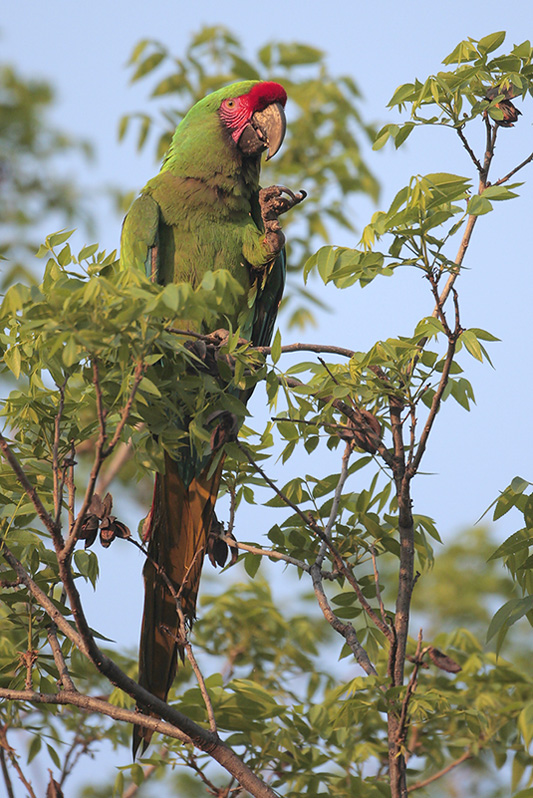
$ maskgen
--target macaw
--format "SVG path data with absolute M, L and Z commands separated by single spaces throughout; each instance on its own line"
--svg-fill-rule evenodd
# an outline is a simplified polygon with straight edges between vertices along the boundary
M 276 185 L 262 190 L 259 185 L 261 155 L 268 149 L 267 160 L 279 150 L 287 128 L 284 111 L 287 96 L 283 86 L 271 81 L 242 81 L 213 92 L 194 105 L 178 125 L 159 174 L 148 182 L 124 219 L 121 244 L 120 268 L 142 268 L 155 283 L 187 282 L 196 287 L 207 270 L 228 269 L 244 289 L 240 303 L 222 311 L 235 329 L 255 346 L 269 345 L 285 282 L 285 239 L 277 217 L 304 198 L 305 192 L 294 193 Z M 211 452 L 200 458 L 184 447 L 178 456 L 164 451 L 165 471 L 156 475 L 153 503 L 148 519 L 148 555 L 144 569 L 145 597 L 139 654 L 139 684 L 165 701 L 176 672 L 178 652 L 183 659 L 176 602 L 152 563 L 162 568 L 178 592 L 185 620 L 190 626 L 194 620 L 199 580 L 221 476 L 222 459 L 213 471 Z M 137 727 L 134 732 L 133 755 L 142 741 L 144 752 L 152 734 Z

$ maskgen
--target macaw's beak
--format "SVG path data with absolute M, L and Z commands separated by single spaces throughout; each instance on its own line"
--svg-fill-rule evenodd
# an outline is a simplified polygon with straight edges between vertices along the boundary
M 283 106 L 279 103 L 272 103 L 264 109 L 254 113 L 250 122 L 245 128 L 238 142 L 239 149 L 247 156 L 254 156 L 268 148 L 267 160 L 274 156 L 279 150 L 284 139 L 286 128 L 286 119 Z

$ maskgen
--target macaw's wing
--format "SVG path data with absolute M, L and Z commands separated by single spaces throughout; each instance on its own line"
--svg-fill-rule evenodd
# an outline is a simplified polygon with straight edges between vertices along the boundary
M 273 330 L 284 289 L 286 276 L 286 252 L 284 247 L 262 277 L 258 277 L 259 283 L 255 300 L 251 339 L 254 346 L 268 346 L 271 342 Z M 259 201 L 259 192 L 252 197 L 251 208 L 251 215 L 259 230 L 264 230 Z
M 254 346 L 270 346 L 274 327 L 285 284 L 286 268 L 286 255 L 284 247 L 270 267 L 265 277 L 258 288 L 254 308 L 254 316 L 251 339 Z
M 149 194 L 143 194 L 134 202 L 124 220 L 121 238 L 121 246 L 120 265 L 122 269 L 136 268 L 145 270 L 147 276 L 154 282 L 159 282 L 160 272 L 159 237 L 159 231 L 161 220 L 161 215 L 158 203 Z

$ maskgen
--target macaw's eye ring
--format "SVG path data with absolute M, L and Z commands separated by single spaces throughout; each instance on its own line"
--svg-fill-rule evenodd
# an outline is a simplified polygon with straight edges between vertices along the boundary
M 226 102 L 226 107 L 231 109 L 234 108 L 235 104 L 235 100 L 231 99 L 228 99 Z

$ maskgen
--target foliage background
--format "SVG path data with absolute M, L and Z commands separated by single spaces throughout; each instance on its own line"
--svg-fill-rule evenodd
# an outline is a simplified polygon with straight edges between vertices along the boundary
M 505 20 L 498 4 L 447 2 L 445 15 L 417 1 L 401 9 L 391 1 L 372 8 L 354 6 L 348 13 L 343 2 L 317 3 L 289 3 L 280 11 L 259 10 L 243 2 L 182 4 L 157 0 L 149 6 L 128 2 L 73 4 L 61 0 L 43 7 L 28 0 L 5 8 L 2 18 L 1 59 L 15 64 L 26 74 L 49 79 L 58 89 L 58 100 L 51 116 L 54 124 L 92 142 L 98 159 L 88 167 L 75 153 L 66 153 L 57 169 L 79 181 L 96 220 L 96 238 L 110 250 L 118 243 L 120 221 L 101 188 L 106 185 L 124 190 L 137 189 L 157 170 L 149 148 L 137 156 L 132 136 L 119 146 L 116 134 L 120 114 L 147 107 L 146 89 L 142 84 L 128 87 L 125 65 L 134 43 L 144 37 L 158 38 L 177 53 L 203 22 L 226 24 L 240 37 L 250 54 L 269 39 L 303 41 L 326 50 L 331 71 L 353 76 L 364 93 L 364 119 L 380 123 L 394 120 L 384 109 L 398 84 L 437 70 L 442 57 L 464 36 L 478 37 L 500 28 L 508 29 L 508 45 L 528 37 L 522 2 L 507 2 Z M 415 496 L 418 511 L 434 516 L 445 539 L 474 522 L 514 475 L 530 476 L 531 429 L 525 412 L 532 385 L 523 350 L 530 340 L 529 304 L 532 293 L 530 232 L 531 180 L 520 191 L 521 199 L 498 206 L 496 227 L 491 216 L 481 219 L 467 261 L 476 274 L 461 276 L 461 308 L 468 325 L 488 329 L 503 340 L 490 351 L 496 370 L 469 364 L 478 404 L 470 414 L 448 403 L 445 419 L 439 419 L 424 468 L 437 474 L 418 481 Z M 427 304 L 427 287 L 414 273 L 398 281 L 377 281 L 366 289 L 325 296 L 334 307 L 334 316 L 318 312 L 318 329 L 284 335 L 284 340 L 325 341 L 364 350 L 377 339 L 408 332 Z M 383 188 L 379 205 L 384 208 L 411 174 L 439 171 L 467 172 L 470 163 L 447 131 L 441 131 L 437 148 L 433 132 L 419 131 L 399 153 L 389 150 L 365 153 Z M 142 595 L 140 577 L 129 582 L 126 596 L 100 630 L 123 646 L 136 646 Z M 113 591 L 112 559 L 101 558 L 102 575 L 97 594 L 87 593 L 89 614 L 99 618 Z M 501 142 L 513 137 L 508 160 L 530 152 L 531 122 L 524 117 L 516 128 L 501 132 Z M 369 201 L 362 199 L 355 207 L 355 223 L 362 228 L 373 208 Z M 140 560 L 128 551 L 120 565 L 130 573 L 140 572 Z M 496 533 L 502 539 L 514 529 L 512 516 L 504 517 Z M 332 237 L 336 244 L 354 244 L 356 238 L 339 229 Z M 277 597 L 289 596 L 293 589 L 280 577 L 274 586 Z M 89 240 L 87 232 L 77 233 L 79 248 Z M 507 171 L 503 143 L 499 173 Z M 48 219 L 41 234 L 58 227 Z M 138 519 L 144 509 L 132 508 L 132 517 Z M 464 562 L 459 556 L 453 564 L 461 570 Z

